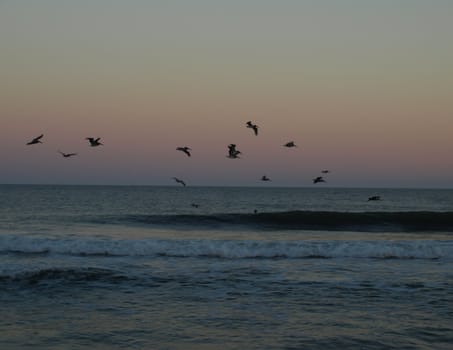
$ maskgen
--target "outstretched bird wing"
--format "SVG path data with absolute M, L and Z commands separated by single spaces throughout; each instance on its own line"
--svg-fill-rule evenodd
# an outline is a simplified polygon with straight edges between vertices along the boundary
M 45 135 L 41 134 L 40 136 L 33 138 L 29 143 L 28 141 L 27 145 L 30 145 L 42 142 L 39 140 Z
M 186 186 L 185 182 L 182 180 L 178 178 L 174 177 L 172 178 L 178 183 L 183 184 L 181 185 Z
M 190 157 L 191 155 L 189 151 L 190 150 L 192 150 L 188 147 L 177 147 L 176 150 L 183 152 L 188 156 Z

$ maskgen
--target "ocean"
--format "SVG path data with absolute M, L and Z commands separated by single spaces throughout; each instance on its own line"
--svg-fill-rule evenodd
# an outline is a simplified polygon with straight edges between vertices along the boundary
M 356 189 L 315 186 L 309 188 L 221 187 L 74 186 L 1 185 L 0 193 L 0 349 L 430 349 L 453 349 L 453 190 L 423 189 Z M 380 196 L 381 200 L 367 201 L 370 196 Z

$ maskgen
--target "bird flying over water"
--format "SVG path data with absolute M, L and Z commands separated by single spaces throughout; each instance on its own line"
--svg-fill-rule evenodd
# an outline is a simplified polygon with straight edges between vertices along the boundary
M 322 176 L 319 176 L 315 178 L 314 177 L 313 182 L 314 184 L 324 182 L 326 182 Z
M 27 145 L 31 145 L 35 144 L 42 143 L 41 140 L 42 139 L 44 135 L 42 133 L 40 136 L 36 137 L 29 142 L 28 141 Z
M 261 181 L 268 182 L 266 181 L 270 181 L 272 180 L 265 175 L 264 174 L 261 178 Z
M 68 158 L 74 156 L 78 155 L 76 154 L 78 153 L 66 153 L 59 151 L 57 152 L 60 153 L 64 158 Z
M 293 142 L 295 141 L 292 141 L 288 142 L 282 146 L 289 148 L 297 147 L 297 145 Z
M 234 144 L 230 144 L 229 146 L 228 144 L 229 153 L 227 157 L 228 158 L 235 159 L 239 158 L 239 154 L 241 154 L 241 152 L 237 150 L 236 149 L 236 145 Z
M 100 137 L 96 138 L 96 139 L 91 137 L 87 137 L 86 140 L 88 140 L 90 144 L 91 147 L 96 147 L 102 145 L 103 145 L 100 141 Z
M 184 152 L 189 158 L 191 155 L 192 154 L 188 151 L 192 151 L 190 150 L 192 149 L 186 146 L 182 147 L 177 147 L 176 150 Z
M 330 170 L 322 170 L 321 173 L 325 174 L 330 173 Z
M 186 184 L 183 180 L 182 180 L 176 177 L 173 177 L 174 180 L 178 183 L 184 186 L 185 188 Z
M 372 196 L 368 198 L 368 201 L 377 201 L 381 199 L 381 197 L 379 196 Z
M 258 134 L 258 127 L 255 123 L 254 125 L 251 121 L 249 121 L 246 123 L 246 127 L 249 128 L 253 129 L 254 132 L 257 137 Z

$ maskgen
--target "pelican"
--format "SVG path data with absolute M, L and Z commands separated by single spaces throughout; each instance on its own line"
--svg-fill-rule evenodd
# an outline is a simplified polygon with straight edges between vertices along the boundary
M 231 159 L 235 159 L 239 158 L 239 154 L 241 154 L 241 152 L 237 150 L 236 149 L 236 145 L 234 144 L 230 144 L 229 146 L 228 144 L 229 153 L 227 157 Z
M 59 151 L 57 152 L 60 153 L 64 158 L 68 158 L 74 156 L 78 155 L 76 154 L 78 153 L 66 153 Z
M 291 142 L 288 142 L 282 146 L 289 148 L 297 147 L 297 146 L 293 141 L 289 141 Z
M 236 151 L 236 144 L 230 144 L 229 146 L 228 144 L 229 154 L 235 153 Z
M 256 124 L 252 124 L 251 120 L 250 122 L 249 120 L 246 124 L 246 127 L 249 128 L 253 129 L 254 132 L 257 137 L 258 134 L 258 126 Z
M 268 182 L 266 181 L 270 181 L 272 180 L 265 175 L 264 174 L 261 178 L 261 181 Z
M 230 152 L 228 156 L 227 157 L 227 158 L 234 159 L 240 159 L 239 154 L 241 154 L 241 152 L 240 151 L 236 151 L 232 153 Z
M 42 143 L 41 140 L 42 139 L 44 135 L 42 133 L 40 136 L 36 137 L 29 142 L 28 141 L 27 145 L 31 145 L 35 144 Z
M 241 152 L 239 151 L 235 151 L 234 153 L 230 153 L 227 157 L 227 158 L 234 159 L 240 159 L 239 154 L 241 154 Z
M 314 184 L 324 182 L 326 182 L 322 176 L 319 176 L 315 178 L 314 177 L 313 182 Z
M 192 149 L 186 146 L 184 147 L 177 147 L 176 150 L 184 152 L 189 158 L 191 155 L 191 153 L 189 151 Z
M 91 147 L 96 147 L 102 145 L 104 145 L 100 142 L 100 138 L 99 137 L 95 139 L 91 137 L 87 137 L 86 140 L 88 140 L 90 144 Z
M 185 187 L 186 185 L 186 183 L 182 180 L 176 177 L 173 177 L 174 180 L 178 183 Z
M 379 196 L 372 196 L 368 198 L 368 201 L 377 201 L 381 199 L 381 197 Z

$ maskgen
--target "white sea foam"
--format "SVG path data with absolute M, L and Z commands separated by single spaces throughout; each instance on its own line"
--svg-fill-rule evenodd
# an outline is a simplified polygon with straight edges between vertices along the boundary
M 51 254 L 74 255 L 138 256 L 203 257 L 214 257 L 231 259 L 254 258 L 383 258 L 410 259 L 448 259 L 453 258 L 453 242 L 436 240 L 325 240 L 320 241 L 304 240 L 276 241 L 262 240 L 249 240 L 167 239 L 144 239 L 130 240 L 81 238 L 73 239 L 55 239 L 8 235 L 2 235 L 0 239 L 0 253 L 35 254 Z

